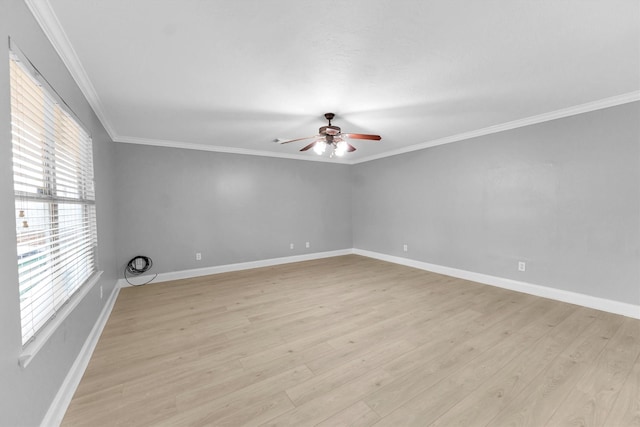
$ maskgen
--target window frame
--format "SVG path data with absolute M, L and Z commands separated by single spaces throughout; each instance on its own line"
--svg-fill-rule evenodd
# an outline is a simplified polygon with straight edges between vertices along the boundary
M 31 324 L 23 319 L 26 308 L 19 299 L 22 351 L 19 357 L 19 363 L 23 368 L 27 365 L 69 315 L 98 282 L 102 274 L 98 262 L 97 212 L 93 166 L 93 142 L 90 133 L 70 108 L 16 45 L 9 39 L 9 64 L 12 69 L 14 60 L 17 68 L 33 81 L 42 91 L 42 108 L 35 111 L 33 118 L 49 114 L 55 117 L 49 124 L 44 124 L 41 131 L 48 136 L 37 139 L 38 147 L 42 148 L 42 160 L 42 187 L 35 192 L 19 189 L 25 178 L 19 176 L 16 161 L 21 155 L 12 154 L 14 193 L 14 201 L 16 213 L 16 247 L 19 288 L 28 275 L 21 266 L 20 232 L 19 223 L 22 219 L 19 204 L 29 203 L 33 206 L 41 206 L 43 222 L 42 229 L 54 237 L 42 239 L 46 260 L 42 264 L 44 269 L 67 275 L 78 274 L 71 279 L 48 275 L 35 281 L 39 291 L 48 294 L 41 299 L 49 305 L 37 326 L 25 339 L 25 324 Z M 12 151 L 25 146 L 15 134 L 22 124 L 14 124 L 14 113 L 13 103 L 14 79 L 12 70 L 9 75 L 12 146 Z M 81 134 L 70 137 L 56 137 L 56 126 L 70 124 L 78 128 Z M 60 251 L 89 257 L 87 263 L 83 257 L 80 262 L 70 263 L 69 257 L 59 258 L 55 254 Z M 72 139 L 71 149 L 84 152 L 76 157 L 63 158 L 70 150 L 55 146 Z M 68 230 L 60 220 L 60 211 L 66 209 L 71 222 Z M 78 249 L 75 243 L 68 243 L 60 238 L 62 232 L 67 232 L 71 239 L 79 241 L 84 249 Z M 69 158 L 81 166 L 62 166 Z M 70 283 L 72 287 L 59 294 L 58 289 L 67 288 Z M 65 183 L 56 191 L 57 181 Z M 55 130 L 46 129 L 53 122 Z M 60 166 L 56 168 L 56 161 L 60 162 Z M 25 113 L 24 118 L 31 116 Z

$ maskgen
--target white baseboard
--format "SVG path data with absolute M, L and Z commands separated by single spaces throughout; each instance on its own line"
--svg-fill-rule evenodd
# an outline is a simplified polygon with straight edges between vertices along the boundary
M 116 285 L 86 340 L 51 404 L 40 425 L 43 427 L 58 426 L 61 424 L 62 420 L 90 360 L 99 338 L 105 326 L 113 308 L 119 292 L 120 288 Z
M 193 269 L 164 273 L 159 273 L 152 283 L 157 283 L 162 282 L 203 276 L 228 272 L 244 270 L 290 263 L 353 254 L 353 248 L 346 249 L 283 257 L 254 261 Z M 138 276 L 128 280 L 135 285 L 139 283 L 142 284 L 152 279 L 155 275 L 150 273 L 150 275 Z M 118 279 L 118 287 L 130 287 L 131 285 L 124 279 Z
M 360 249 L 354 248 L 255 261 L 194 269 L 159 274 L 153 283 L 235 271 L 345 255 L 354 254 L 476 282 L 587 307 L 633 318 L 640 319 L 640 306 L 523 282 L 404 258 Z M 119 279 L 80 352 L 61 386 L 43 420 L 40 426 L 59 426 L 87 366 L 100 336 L 113 308 L 121 287 L 131 286 L 123 279 Z M 136 282 L 143 283 L 150 279 L 153 275 L 135 277 Z
M 355 254 L 394 263 L 463 279 L 542 297 L 579 305 L 629 317 L 640 319 L 640 306 L 568 291 L 495 276 L 453 268 L 355 248 L 347 249 L 277 258 L 240 263 L 163 273 L 158 274 L 153 283 L 175 280 L 249 269 L 351 254 Z M 135 283 L 145 283 L 155 275 L 144 275 L 129 280 Z M 127 287 L 131 286 L 123 279 L 119 279 L 118 287 Z
M 420 269 L 480 283 L 516 291 L 600 310 L 633 318 L 640 319 L 640 306 L 563 290 L 479 273 L 408 259 L 360 249 L 353 249 L 353 253 L 359 255 Z

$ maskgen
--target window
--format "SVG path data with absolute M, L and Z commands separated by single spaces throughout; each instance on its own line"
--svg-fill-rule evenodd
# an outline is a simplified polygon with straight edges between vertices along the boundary
M 17 254 L 22 332 L 22 344 L 27 344 L 89 278 L 97 271 L 96 258 L 97 238 L 91 138 L 52 89 L 46 83 L 29 62 L 13 46 L 10 55 L 11 122 L 16 220 Z

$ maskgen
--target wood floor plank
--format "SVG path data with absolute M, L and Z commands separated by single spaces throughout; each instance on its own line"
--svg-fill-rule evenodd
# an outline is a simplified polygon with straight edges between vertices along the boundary
M 264 426 L 274 427 L 281 426 L 314 426 L 330 417 L 331 415 L 339 412 L 354 404 L 364 396 L 381 387 L 393 378 L 391 375 L 380 369 L 374 369 L 368 373 L 300 405 L 294 409 L 264 424 Z
M 491 358 L 496 356 L 509 338 L 513 338 L 513 334 L 524 327 L 533 327 L 532 320 L 527 314 L 538 312 L 537 307 L 534 303 L 521 310 L 520 316 L 504 314 L 495 318 L 485 325 L 485 329 L 477 329 L 478 323 L 469 326 L 474 333 L 468 334 L 463 334 L 459 341 L 453 340 L 439 343 L 438 347 L 444 349 L 441 353 L 433 352 L 435 357 L 422 357 L 409 359 L 402 357 L 382 368 L 397 376 L 395 380 L 364 399 L 365 403 L 384 418 L 418 396 L 424 393 L 484 353 L 490 351 Z
M 334 359 L 335 366 L 333 369 L 325 371 L 321 374 L 317 374 L 312 378 L 286 390 L 289 397 L 297 406 L 315 398 L 367 373 L 367 372 L 408 351 L 416 346 L 403 340 L 391 341 L 381 345 L 366 349 L 362 349 L 356 354 L 350 353 L 344 356 L 344 360 Z
M 584 374 L 548 422 L 547 426 L 564 425 L 597 426 L 605 425 L 606 418 L 611 412 L 612 407 L 624 383 L 630 377 L 634 364 L 640 354 L 640 329 L 636 323 L 629 320 L 623 323 L 616 333 L 608 342 L 605 348 L 589 369 L 585 369 Z M 640 402 L 640 393 L 636 398 Z
M 572 424 L 616 426 L 640 425 L 640 343 L 640 321 L 359 256 L 348 255 L 122 289 L 89 364 L 62 422 L 62 426 L 276 425 L 280 426 L 459 425 L 557 425 Z
M 622 317 L 600 312 L 597 317 L 587 330 L 582 333 L 576 341 L 556 357 L 545 370 L 538 377 L 528 384 L 527 389 L 522 392 L 493 419 L 489 424 L 500 425 L 543 426 L 551 417 L 565 398 L 571 391 L 581 376 L 590 369 L 591 365 L 597 358 L 609 340 L 616 332 L 622 323 Z
M 339 412 L 322 422 L 316 425 L 316 427 L 369 427 L 376 423 L 380 418 L 374 411 L 361 401 L 358 401 L 353 405 Z
M 607 415 L 605 425 L 618 426 L 632 426 L 636 427 L 640 426 L 640 355 L 636 360 L 633 367 L 620 391 L 617 396 L 613 406 Z
M 500 371 L 484 382 L 482 386 L 476 389 L 467 395 L 453 401 L 457 403 L 432 424 L 444 427 L 453 426 L 486 425 L 508 404 L 517 396 L 563 351 L 575 340 L 577 335 L 588 329 L 595 318 L 592 310 L 579 308 L 565 304 L 554 303 L 555 308 L 546 316 L 542 319 L 542 324 L 550 330 L 532 345 L 527 347 L 500 369 Z
M 216 387 L 212 388 L 202 387 L 197 389 L 193 389 L 177 395 L 175 399 L 177 412 L 174 416 L 168 417 L 163 421 L 168 425 L 209 425 L 214 424 L 219 420 L 227 418 L 235 418 L 248 408 L 282 407 L 273 403 L 273 395 L 278 393 L 309 378 L 313 375 L 306 367 L 302 366 L 264 378 L 233 391 L 229 390 L 224 391 Z M 223 392 L 215 393 L 215 389 Z M 265 412 L 260 410 L 261 414 Z
M 383 419 L 378 425 L 415 425 L 420 426 L 429 425 L 462 401 L 473 392 L 482 387 L 486 387 L 488 382 L 501 375 L 511 366 L 523 367 L 523 360 L 529 357 L 532 351 L 536 353 L 536 363 L 544 353 L 539 343 L 548 333 L 549 324 L 556 324 L 572 312 L 561 306 L 543 300 L 528 309 L 529 313 L 537 313 L 530 323 L 507 335 L 494 347 L 484 352 L 441 381 L 426 389 L 418 395 L 405 403 Z M 449 419 L 439 425 L 484 425 L 481 418 L 468 417 L 461 422 Z M 554 357 L 555 353 L 546 351 Z
M 257 390 L 261 392 L 267 390 L 269 395 L 276 391 L 283 391 L 314 376 L 304 365 L 298 365 L 294 367 L 278 366 L 258 369 L 251 371 L 233 371 L 226 375 L 219 375 L 206 382 L 193 383 L 190 388 L 175 394 L 176 403 L 179 407 L 184 408 L 207 404 L 207 402 L 212 402 L 238 392 L 253 393 Z
M 294 406 L 283 391 L 275 394 L 261 394 L 242 401 L 243 405 L 241 408 L 236 405 L 230 405 L 222 410 L 212 405 L 210 410 L 209 407 L 200 407 L 195 410 L 189 411 L 185 411 L 181 414 L 168 417 L 157 423 L 158 426 L 174 427 L 175 425 L 230 427 L 243 426 L 257 426 L 275 417 L 293 409 Z

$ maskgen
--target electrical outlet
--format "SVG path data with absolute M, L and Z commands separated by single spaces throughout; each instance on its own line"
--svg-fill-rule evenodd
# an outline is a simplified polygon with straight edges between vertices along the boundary
M 406 244 L 403 245 L 403 250 L 404 252 L 408 252 L 408 245 Z
M 103 287 L 101 284 L 100 289 L 100 299 L 103 299 Z
M 522 261 L 519 261 L 518 264 L 518 271 L 524 272 L 526 269 L 526 262 Z
M 293 250 L 294 248 L 294 243 L 290 243 L 290 249 Z
M 202 254 L 199 252 L 197 252 L 196 255 L 196 261 L 201 261 L 202 259 Z
M 306 242 L 306 248 L 310 248 L 310 242 Z

